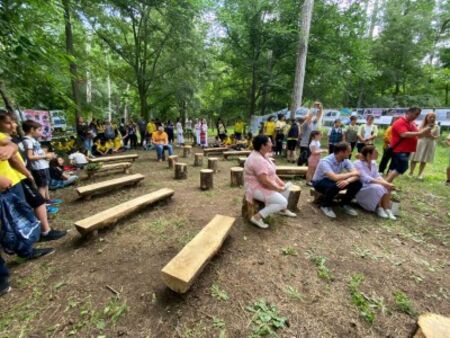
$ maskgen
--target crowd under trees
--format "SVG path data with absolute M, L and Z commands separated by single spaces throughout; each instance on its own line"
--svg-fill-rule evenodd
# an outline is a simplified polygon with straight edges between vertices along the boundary
M 150 0 L 47 0 L 3 0 L 0 4 L 0 88 L 15 108 L 64 109 L 72 122 L 77 114 L 119 118 L 127 112 L 130 117 L 165 118 L 204 116 L 232 120 L 238 116 L 248 117 L 272 112 L 291 106 L 302 15 L 305 1 L 291 0 L 225 0 L 221 1 L 193 0 L 154 1 Z M 325 107 L 391 107 L 416 105 L 426 107 L 449 106 L 450 64 L 450 2 L 444 0 L 315 0 L 313 5 L 303 92 L 303 105 L 320 98 Z

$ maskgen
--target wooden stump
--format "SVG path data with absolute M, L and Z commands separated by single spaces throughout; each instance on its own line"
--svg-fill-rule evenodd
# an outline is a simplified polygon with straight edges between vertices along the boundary
M 206 190 L 213 189 L 213 177 L 214 171 L 211 169 L 203 169 L 201 170 L 200 171 L 200 187 L 202 190 Z
M 236 187 L 243 186 L 243 175 L 244 169 L 240 167 L 232 167 L 230 170 L 230 183 L 232 187 Z
M 301 193 L 301 189 L 300 186 L 294 185 L 292 185 L 289 190 L 290 192 L 288 198 L 288 204 L 287 208 L 291 211 L 293 212 L 298 211 L 298 204 Z
M 413 338 L 446 338 L 450 337 L 450 318 L 438 314 L 430 313 L 426 313 L 419 316 L 418 323 L 418 329 Z
M 183 147 L 183 158 L 189 158 L 191 153 L 191 148 L 193 148 L 189 145 L 187 145 Z
M 186 163 L 175 163 L 175 179 L 187 179 L 187 167 Z
M 238 160 L 239 166 L 243 168 L 245 164 L 245 162 L 247 158 L 248 157 L 239 157 Z
M 209 158 L 208 159 L 208 169 L 212 169 L 215 174 L 218 170 L 218 158 L 216 157 L 211 157 Z
M 178 159 L 178 155 L 172 155 L 168 157 L 168 167 L 170 168 L 174 168 L 175 164 L 176 162 L 177 164 Z
M 264 203 L 257 200 L 253 200 L 253 203 L 249 203 L 245 197 L 246 196 L 244 196 L 242 204 L 242 208 L 241 210 L 242 216 L 245 220 L 250 221 L 251 217 L 265 207 Z
M 198 167 L 202 167 L 203 165 L 203 160 L 204 154 L 202 153 L 195 153 L 194 166 Z

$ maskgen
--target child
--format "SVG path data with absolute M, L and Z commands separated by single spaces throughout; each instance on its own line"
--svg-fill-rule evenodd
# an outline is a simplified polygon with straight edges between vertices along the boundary
M 310 135 L 309 147 L 310 151 L 310 155 L 308 159 L 308 169 L 306 175 L 307 186 L 312 186 L 311 181 L 314 175 L 317 166 L 319 162 L 321 157 L 321 153 L 325 151 L 321 149 L 320 140 L 323 134 L 319 131 L 312 131 Z
M 70 163 L 78 169 L 82 169 L 88 164 L 87 151 L 87 150 L 82 149 L 84 150 L 77 150 L 71 154 L 69 156 Z
M 120 134 L 116 134 L 118 135 L 114 138 L 114 145 L 113 152 L 120 152 L 124 151 L 123 146 L 122 138 L 121 138 Z
M 343 139 L 343 132 L 340 119 L 336 119 L 334 122 L 333 127 L 329 129 L 328 135 L 329 141 L 329 154 L 332 154 L 334 151 L 334 145 L 340 143 Z
M 49 190 L 50 177 L 49 168 L 49 161 L 55 157 L 55 154 L 51 152 L 46 152 L 42 149 L 41 145 L 37 139 L 42 136 L 42 127 L 40 123 L 30 120 L 23 121 L 22 127 L 25 135 L 23 143 L 30 168 L 39 192 L 48 204 L 54 204 L 55 201 L 50 201 Z
M 50 174 L 51 178 L 50 183 L 50 189 L 53 190 L 59 189 L 74 184 L 78 180 L 78 176 L 74 175 L 68 175 L 64 173 L 64 159 L 61 157 L 51 159 L 50 164 Z
M 103 139 L 102 139 L 95 143 L 96 147 L 96 155 L 103 156 L 107 155 L 112 153 L 112 149 L 108 147 L 105 140 Z

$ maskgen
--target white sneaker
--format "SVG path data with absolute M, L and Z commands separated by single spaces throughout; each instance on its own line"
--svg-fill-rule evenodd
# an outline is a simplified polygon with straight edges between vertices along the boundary
M 350 206 L 348 205 L 344 205 L 342 206 L 346 214 L 353 216 L 358 216 L 358 215 L 357 211 Z
M 262 218 L 258 220 L 257 220 L 253 215 L 250 220 L 251 222 L 252 223 L 262 229 L 266 229 L 270 226 L 268 224 L 264 223 L 263 219 Z
M 383 209 L 382 207 L 378 207 L 377 209 L 377 213 L 378 217 L 386 219 L 389 218 L 389 213 L 388 215 L 387 210 Z
M 395 220 L 397 219 L 393 213 L 392 211 L 393 210 L 387 209 L 385 210 L 390 220 Z
M 336 216 L 332 208 L 330 207 L 320 207 L 320 208 L 325 215 L 330 218 L 336 218 Z
M 289 217 L 297 217 L 297 214 L 294 213 L 287 209 L 283 210 L 277 213 L 280 215 L 286 216 Z

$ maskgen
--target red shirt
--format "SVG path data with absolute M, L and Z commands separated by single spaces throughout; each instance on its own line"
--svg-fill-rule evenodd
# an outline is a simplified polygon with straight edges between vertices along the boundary
M 416 125 L 414 122 L 410 122 L 404 117 L 400 117 L 392 126 L 392 131 L 390 145 L 391 148 L 394 147 L 393 152 L 398 153 L 402 152 L 411 153 L 416 151 L 416 148 L 418 139 L 417 137 L 405 138 L 401 139 L 400 134 L 407 132 L 417 132 L 418 130 Z

